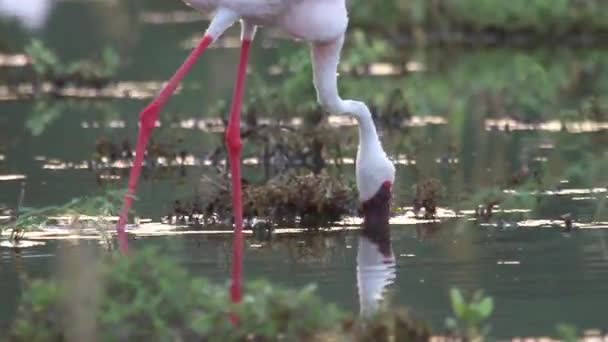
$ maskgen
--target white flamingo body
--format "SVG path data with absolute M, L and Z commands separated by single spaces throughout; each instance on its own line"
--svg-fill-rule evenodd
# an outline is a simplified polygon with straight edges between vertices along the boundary
M 332 40 L 341 36 L 346 30 L 348 23 L 347 13 L 344 0 L 183 0 L 189 5 L 202 12 L 215 12 L 221 9 L 234 12 L 243 20 L 253 25 L 275 27 L 284 31 L 294 38 L 312 42 L 320 42 Z
M 253 20 L 255 24 L 267 24 L 275 21 L 275 19 L 291 7 L 297 0 L 184 0 L 185 3 L 201 12 L 214 12 L 221 8 L 225 8 L 234 11 L 247 20 Z

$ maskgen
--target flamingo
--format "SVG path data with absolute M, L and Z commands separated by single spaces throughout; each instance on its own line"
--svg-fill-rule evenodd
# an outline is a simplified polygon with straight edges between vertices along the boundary
M 389 191 L 394 179 L 394 168 L 386 156 L 378 138 L 370 110 L 364 102 L 340 98 L 337 85 L 337 69 L 348 23 L 348 16 L 345 0 L 183 0 L 186 4 L 203 13 L 214 12 L 213 17 L 201 41 L 156 97 L 140 114 L 139 121 L 140 125 L 136 150 L 121 214 L 116 228 L 121 252 L 128 253 L 128 247 L 125 226 L 135 195 L 146 147 L 160 113 L 182 80 L 209 46 L 237 21 L 241 23 L 241 50 L 229 121 L 225 138 L 228 150 L 231 173 L 234 220 L 231 296 L 232 301 L 239 302 L 242 296 L 243 242 L 243 224 L 241 194 L 241 159 L 242 143 L 240 137 L 240 116 L 245 88 L 246 74 L 251 45 L 258 26 L 266 26 L 280 29 L 293 38 L 310 44 L 313 69 L 313 79 L 318 101 L 326 112 L 337 115 L 350 115 L 358 120 L 360 133 L 360 142 L 357 157 L 357 175 L 360 200 L 364 202 L 372 198 L 381 188 Z

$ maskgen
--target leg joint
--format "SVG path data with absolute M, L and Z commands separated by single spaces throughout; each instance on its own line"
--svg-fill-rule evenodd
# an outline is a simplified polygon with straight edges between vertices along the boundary
M 212 37 L 214 41 L 220 37 L 223 33 L 239 19 L 239 15 L 235 12 L 228 9 L 220 8 L 212 20 L 205 34 Z
M 231 153 L 240 153 L 242 149 L 242 143 L 239 130 L 237 129 L 233 129 L 229 128 L 226 134 L 225 140 L 228 148 Z
M 242 20 L 241 35 L 241 40 L 244 41 L 253 41 L 256 31 L 256 26 L 246 21 Z
M 141 128 L 150 129 L 154 129 L 160 113 L 161 107 L 156 101 L 152 103 L 141 112 L 139 120 Z

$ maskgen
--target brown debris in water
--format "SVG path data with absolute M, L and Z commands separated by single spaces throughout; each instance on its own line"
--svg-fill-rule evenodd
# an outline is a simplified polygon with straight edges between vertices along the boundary
M 493 211 L 494 207 L 499 205 L 500 204 L 500 200 L 490 200 L 483 204 L 484 205 L 479 205 L 475 210 L 475 216 L 480 219 L 486 220 L 486 221 L 490 219 L 493 215 Z
M 429 178 L 419 182 L 413 186 L 415 197 L 413 202 L 414 212 L 417 217 L 421 209 L 425 209 L 424 215 L 424 219 L 432 219 L 436 216 L 438 201 L 443 197 L 444 188 L 440 180 L 433 178 Z
M 338 221 L 342 216 L 351 212 L 355 202 L 353 189 L 341 181 L 323 173 L 318 175 L 311 174 L 282 177 L 271 181 L 264 185 L 258 186 L 250 186 L 245 189 L 245 198 L 248 214 L 273 221 L 279 224 L 288 225 L 295 225 L 307 227 L 315 227 L 332 222 Z
M 568 214 L 565 214 L 560 217 L 564 222 L 565 231 L 567 232 L 571 232 L 574 228 L 573 220 L 574 222 L 574 220 L 571 213 L 566 213 Z
M 319 228 L 340 220 L 344 216 L 352 213 L 356 207 L 356 193 L 352 186 L 341 180 L 323 172 L 316 175 L 311 173 L 303 174 L 288 174 L 274 178 L 263 184 L 250 184 L 243 179 L 243 215 L 247 225 L 254 219 L 266 222 L 260 225 L 267 228 L 267 224 L 295 227 L 312 228 Z M 206 181 L 207 189 L 211 186 L 215 187 L 204 196 L 195 195 L 193 201 L 176 201 L 171 216 L 175 217 L 174 223 L 203 226 L 231 225 L 233 216 L 231 187 L 229 178 L 225 176 L 219 181 Z

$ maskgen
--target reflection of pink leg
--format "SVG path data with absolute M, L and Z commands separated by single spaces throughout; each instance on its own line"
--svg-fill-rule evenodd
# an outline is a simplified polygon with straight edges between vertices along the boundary
M 243 216 L 241 186 L 241 158 L 242 144 L 240 136 L 240 117 L 243 99 L 248 61 L 250 52 L 251 40 L 249 37 L 245 37 L 242 42 L 241 54 L 230 116 L 230 120 L 228 126 L 226 134 L 226 142 L 228 147 L 231 171 L 232 183 L 232 195 L 235 224 L 233 248 L 231 298 L 233 302 L 240 302 L 242 296 L 243 260 L 244 239 L 243 236 Z
M 213 41 L 213 37 L 206 34 L 200 43 L 168 82 L 154 101 L 140 113 L 140 126 L 136 149 L 136 153 L 130 175 L 127 194 L 125 195 L 123 207 L 117 227 L 117 231 L 120 250 L 124 253 L 128 253 L 128 244 L 125 227 L 130 209 L 133 203 L 147 145 L 159 116 L 160 112 L 173 94 L 182 80 L 188 73 L 199 58 Z

